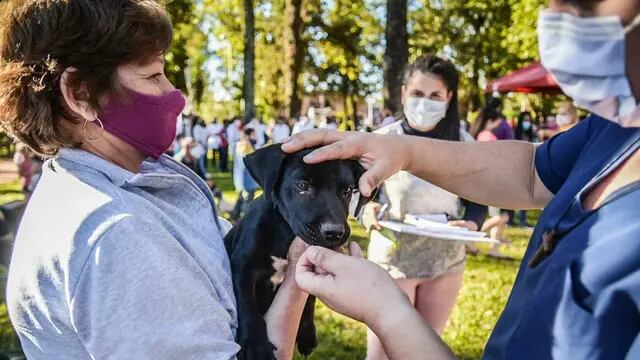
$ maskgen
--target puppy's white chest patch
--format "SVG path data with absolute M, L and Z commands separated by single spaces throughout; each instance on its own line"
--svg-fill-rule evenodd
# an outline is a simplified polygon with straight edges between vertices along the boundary
M 271 276 L 270 280 L 274 287 L 274 288 L 279 285 L 284 281 L 285 276 L 288 265 L 288 260 L 284 259 L 273 256 L 271 256 L 272 260 L 272 265 L 275 271 L 275 273 Z

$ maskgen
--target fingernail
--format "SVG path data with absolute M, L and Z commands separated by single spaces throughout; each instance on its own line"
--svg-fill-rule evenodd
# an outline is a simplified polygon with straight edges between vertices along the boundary
M 310 162 L 314 160 L 315 156 L 313 152 L 309 154 L 304 157 L 303 160 L 306 162 Z

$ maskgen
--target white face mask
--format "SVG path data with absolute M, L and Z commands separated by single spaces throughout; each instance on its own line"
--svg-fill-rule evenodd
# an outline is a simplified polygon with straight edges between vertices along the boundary
M 571 122 L 571 117 L 568 115 L 563 115 L 560 114 L 556 115 L 556 123 L 558 127 L 562 127 L 570 124 Z
M 415 129 L 421 131 L 429 131 L 435 128 L 438 123 L 445 117 L 448 107 L 448 103 L 444 101 L 437 101 L 420 97 L 409 97 L 404 106 L 404 112 L 410 126 Z
M 523 121 L 522 123 L 522 127 L 524 131 L 528 131 L 530 129 L 532 125 L 530 121 Z
M 615 16 L 583 18 L 564 13 L 547 11 L 541 11 L 538 26 L 539 50 L 543 66 L 554 76 L 564 93 L 574 99 L 577 105 L 623 126 L 640 126 L 640 108 L 637 100 L 633 94 L 627 74 L 627 67 L 625 54 L 627 33 L 640 22 L 640 17 L 625 29 L 620 18 Z

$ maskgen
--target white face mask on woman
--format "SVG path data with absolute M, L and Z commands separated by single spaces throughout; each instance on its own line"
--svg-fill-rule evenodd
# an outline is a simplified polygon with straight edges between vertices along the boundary
M 411 127 L 420 131 L 429 131 L 435 128 L 440 121 L 445 117 L 448 109 L 448 103 L 444 101 L 438 101 L 420 97 L 409 97 L 404 106 L 404 113 Z
M 559 114 L 557 115 L 556 116 L 556 123 L 558 127 L 563 127 L 570 124 L 572 119 L 571 118 L 569 115 Z
M 640 126 L 640 106 L 632 91 L 628 76 L 625 52 L 628 33 L 640 23 L 640 16 L 629 26 L 625 29 L 619 16 L 608 16 L 583 18 L 565 13 L 547 11 L 541 11 L 538 26 L 539 50 L 543 66 L 554 76 L 564 93 L 574 99 L 577 105 L 623 126 Z

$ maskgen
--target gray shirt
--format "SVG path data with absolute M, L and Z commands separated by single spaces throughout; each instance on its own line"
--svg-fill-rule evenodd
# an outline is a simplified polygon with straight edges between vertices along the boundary
M 11 319 L 20 338 L 25 355 L 30 359 L 227 359 L 234 357 L 240 347 L 234 342 L 237 320 L 229 263 L 214 209 L 212 196 L 205 183 L 185 167 L 165 155 L 158 161 L 145 161 L 140 174 L 134 174 L 94 155 L 80 150 L 62 149 L 57 157 L 45 163 L 41 180 L 29 203 L 18 233 L 7 284 L 7 301 Z

